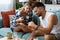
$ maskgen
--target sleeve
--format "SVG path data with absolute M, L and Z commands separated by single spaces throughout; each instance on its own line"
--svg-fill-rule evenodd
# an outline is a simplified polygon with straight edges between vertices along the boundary
M 15 20 L 19 18 L 18 12 L 16 12 L 14 16 L 11 18 L 10 23 L 10 28 L 15 28 L 17 24 L 16 22 L 15 24 Z
M 10 28 L 14 28 L 16 26 L 15 19 L 16 21 L 16 16 L 15 15 L 11 18 L 10 23 Z
M 35 24 L 39 26 L 40 24 L 40 20 L 38 16 L 37 15 L 33 15 L 33 20 Z

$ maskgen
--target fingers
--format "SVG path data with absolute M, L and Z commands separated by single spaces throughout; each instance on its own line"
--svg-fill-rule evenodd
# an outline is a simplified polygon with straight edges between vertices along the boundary
M 22 21 L 25 19 L 22 17 L 20 17 L 19 20 Z
M 29 21 L 28 26 L 32 26 L 34 23 L 35 22 L 30 22 Z

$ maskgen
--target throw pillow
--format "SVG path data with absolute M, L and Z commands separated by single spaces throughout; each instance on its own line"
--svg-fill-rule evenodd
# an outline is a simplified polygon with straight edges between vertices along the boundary
M 15 10 L 11 10 L 9 11 L 3 11 L 1 12 L 2 16 L 3 21 L 2 19 L 3 22 L 3 26 L 5 27 L 9 27 L 10 25 L 9 19 L 9 15 L 11 15 L 15 14 Z

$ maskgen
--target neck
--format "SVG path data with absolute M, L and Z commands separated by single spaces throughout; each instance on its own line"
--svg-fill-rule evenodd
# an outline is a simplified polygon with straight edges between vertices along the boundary
M 42 19 L 44 19 L 46 14 L 46 12 L 43 12 L 42 15 Z

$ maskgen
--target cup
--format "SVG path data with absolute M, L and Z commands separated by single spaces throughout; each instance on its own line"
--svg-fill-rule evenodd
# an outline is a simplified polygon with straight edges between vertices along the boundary
M 13 32 L 12 38 L 14 39 L 12 40 L 18 40 L 18 37 L 17 32 Z

